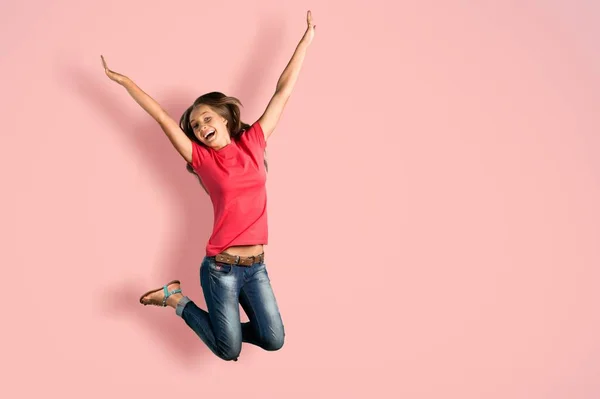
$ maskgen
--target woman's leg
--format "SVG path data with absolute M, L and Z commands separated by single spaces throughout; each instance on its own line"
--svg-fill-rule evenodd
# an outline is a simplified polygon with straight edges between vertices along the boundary
M 239 294 L 244 272 L 237 267 L 216 263 L 213 258 L 205 258 L 200 269 L 200 279 L 206 302 L 208 311 L 202 310 L 187 297 L 183 297 L 176 305 L 176 312 L 186 323 L 216 355 L 224 360 L 236 360 L 241 352 L 242 340 L 242 333 L 239 310 Z
M 272 351 L 279 350 L 284 344 L 285 331 L 278 307 L 270 282 L 265 263 L 261 263 L 254 265 L 244 271 L 245 276 L 245 280 L 240 292 L 239 300 L 250 321 L 242 324 L 243 337 L 243 341 L 249 343 L 256 345 L 266 350 Z

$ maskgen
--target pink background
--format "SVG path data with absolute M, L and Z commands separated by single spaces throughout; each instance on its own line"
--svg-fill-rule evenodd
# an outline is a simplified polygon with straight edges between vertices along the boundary
M 1 339 L 3 396 L 19 398 L 159 398 L 163 397 L 280 398 L 582 398 L 600 398 L 600 271 L 600 161 L 600 91 L 599 4 L 592 1 L 274 1 L 26 1 L 9 0 L 0 5 L 0 104 L 2 111 L 2 249 L 3 317 Z M 281 352 L 269 353 L 245 345 L 239 363 L 224 362 L 212 355 L 173 311 L 139 306 L 138 295 L 173 278 L 182 279 L 185 292 L 204 306 L 197 274 L 212 220 L 209 200 L 155 124 L 121 88 L 104 77 L 99 56 L 104 53 L 111 68 L 130 76 L 177 118 L 198 95 L 215 89 L 242 98 L 244 120 L 253 121 L 261 114 L 305 26 L 305 10 L 312 9 L 318 30 L 293 97 L 269 146 L 270 272 L 286 325 L 287 341 Z

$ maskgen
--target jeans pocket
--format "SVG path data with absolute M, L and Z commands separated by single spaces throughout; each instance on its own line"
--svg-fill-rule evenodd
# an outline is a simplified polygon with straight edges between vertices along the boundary
M 210 272 L 214 275 L 228 275 L 232 273 L 233 267 L 232 265 L 220 262 L 218 262 L 214 260 L 210 260 L 207 265 L 209 269 Z
M 266 263 L 261 263 L 253 266 L 251 272 L 251 277 L 256 277 L 262 275 L 263 275 L 268 278 L 268 274 L 267 270 Z

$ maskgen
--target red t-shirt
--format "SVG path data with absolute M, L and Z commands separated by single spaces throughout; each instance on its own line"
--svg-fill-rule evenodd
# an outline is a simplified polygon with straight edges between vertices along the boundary
M 219 150 L 208 148 L 193 142 L 192 165 L 205 186 L 213 203 L 214 213 L 213 231 L 206 248 L 206 256 L 214 256 L 231 246 L 268 244 L 266 182 L 266 170 L 264 164 L 264 152 L 266 144 L 262 128 L 256 121 L 237 141 L 233 140 L 226 146 Z

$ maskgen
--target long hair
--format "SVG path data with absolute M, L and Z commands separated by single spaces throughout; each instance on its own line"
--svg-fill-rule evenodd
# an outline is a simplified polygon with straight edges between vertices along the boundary
M 188 138 L 202 146 L 206 145 L 198 140 L 193 131 L 190 121 L 190 116 L 193 110 L 200 105 L 205 105 L 209 106 L 218 114 L 222 117 L 227 120 L 227 125 L 228 132 L 232 140 L 238 141 L 244 133 L 251 126 L 242 121 L 240 109 L 242 105 L 238 99 L 219 92 L 211 92 L 198 97 L 193 103 L 182 115 L 179 123 L 181 128 Z M 205 191 L 208 193 L 208 191 L 200 178 L 193 169 L 192 165 L 188 163 L 186 166 L 187 171 L 195 175 Z M 268 172 L 268 164 L 265 150 L 264 165 Z

